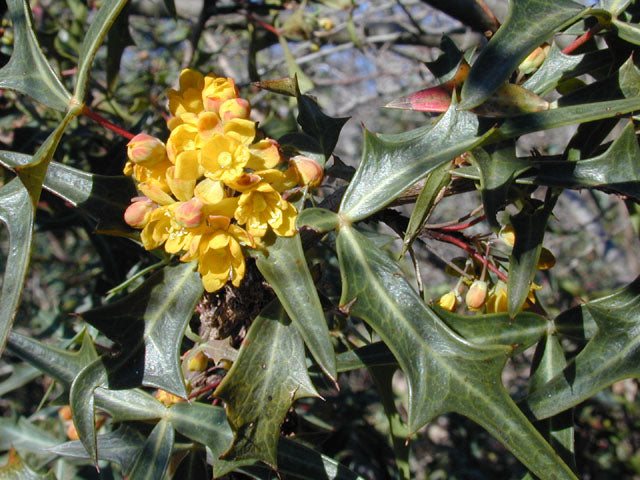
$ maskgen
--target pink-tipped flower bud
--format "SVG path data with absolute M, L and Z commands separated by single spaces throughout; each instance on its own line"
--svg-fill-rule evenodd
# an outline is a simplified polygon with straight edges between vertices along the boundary
M 148 198 L 144 197 L 136 197 L 135 201 L 125 210 L 124 217 L 125 222 L 132 227 L 137 228 L 143 228 L 146 224 L 147 215 L 156 208 L 159 206 Z
M 195 197 L 190 200 L 182 203 L 175 209 L 174 216 L 176 221 L 181 225 L 188 228 L 193 228 L 197 227 L 202 223 L 204 216 L 203 210 L 204 204 L 200 199 Z
M 236 118 L 249 119 L 251 108 L 249 102 L 242 98 L 233 98 L 223 102 L 219 109 L 219 115 L 223 122 L 226 122 Z
M 465 299 L 466 304 L 469 309 L 473 310 L 477 310 L 481 308 L 485 303 L 487 299 L 488 289 L 487 282 L 479 280 L 474 280 L 467 293 Z
M 165 145 L 162 141 L 155 137 L 143 133 L 135 136 L 131 140 L 127 145 L 127 153 L 128 157 L 133 163 L 147 167 L 153 166 L 166 158 L 166 152 Z
M 314 160 L 306 156 L 298 155 L 291 159 L 298 176 L 299 183 L 303 185 L 307 185 L 312 188 L 314 188 L 320 185 L 323 179 L 324 171 L 321 165 Z
M 451 291 L 441 296 L 437 304 L 442 308 L 448 311 L 452 312 L 456 309 L 457 305 L 457 294 L 453 291 Z

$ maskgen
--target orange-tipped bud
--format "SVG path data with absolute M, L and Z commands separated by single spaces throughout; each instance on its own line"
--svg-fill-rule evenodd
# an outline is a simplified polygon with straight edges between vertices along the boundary
M 441 296 L 438 302 L 439 306 L 444 309 L 451 312 L 455 310 L 457 306 L 457 294 L 453 291 L 451 291 Z
M 208 359 L 203 352 L 198 352 L 190 358 L 187 364 L 187 369 L 190 371 L 195 371 L 200 372 L 206 370 L 208 363 Z
M 127 145 L 127 153 L 128 157 L 133 163 L 149 167 L 158 163 L 166 158 L 166 152 L 165 145 L 162 141 L 155 137 L 143 133 L 135 136 L 131 140 Z
M 72 416 L 72 414 L 71 409 L 69 405 L 64 405 L 66 406 L 63 406 L 59 409 L 58 414 L 59 418 L 64 421 L 71 420 Z
M 184 401 L 182 398 L 160 389 L 153 395 L 162 403 L 167 407 Z
M 465 299 L 466 304 L 469 309 L 473 310 L 477 310 L 481 308 L 485 303 L 487 299 L 488 287 L 487 282 L 479 280 L 474 280 L 467 293 Z
M 231 120 L 235 118 L 248 119 L 251 111 L 250 105 L 248 101 L 242 98 L 235 98 L 224 101 L 219 108 L 219 116 L 222 120 L 224 122 Z
M 124 217 L 125 222 L 132 227 L 137 228 L 143 228 L 146 224 L 147 214 L 154 210 L 158 205 L 153 202 L 148 198 L 144 197 L 136 197 L 143 199 L 135 201 L 125 210 Z
M 75 426 L 73 422 L 70 422 L 66 429 L 66 435 L 69 440 L 79 440 L 79 436 Z
M 200 225 L 204 218 L 203 208 L 204 204 L 199 198 L 195 197 L 190 200 L 182 203 L 177 207 L 174 213 L 174 216 L 177 222 L 181 225 L 188 228 L 194 228 Z
M 321 165 L 314 160 L 305 156 L 299 155 L 292 158 L 293 165 L 296 171 L 300 185 L 307 185 L 312 188 L 314 188 L 320 185 L 323 179 L 324 171 Z
M 522 62 L 519 67 L 520 72 L 523 74 L 529 74 L 535 72 L 542 64 L 546 58 L 551 48 L 549 44 L 545 44 L 544 46 L 538 47 L 531 52 Z

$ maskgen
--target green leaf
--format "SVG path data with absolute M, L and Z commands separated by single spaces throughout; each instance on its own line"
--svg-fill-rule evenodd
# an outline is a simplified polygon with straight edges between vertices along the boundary
M 259 459 L 275 468 L 277 461 L 277 447 L 280 434 L 280 427 L 293 402 L 300 398 L 318 395 L 307 373 L 304 345 L 298 332 L 286 315 L 278 300 L 273 300 L 254 320 L 248 332 L 237 359 L 214 393 L 216 397 L 224 400 L 228 420 L 234 432 L 234 440 L 229 450 L 224 453 L 223 458 L 232 460 Z
M 276 237 L 273 243 L 264 252 L 256 250 L 256 265 L 275 292 L 286 311 L 301 335 L 314 358 L 326 375 L 335 382 L 337 376 L 335 366 L 335 356 L 323 310 L 305 258 L 299 233 L 292 237 Z
M 451 176 L 449 171 L 450 167 L 449 163 L 444 163 L 428 174 L 426 181 L 417 199 L 408 224 L 404 237 L 402 255 L 409 249 L 422 230 L 425 223 L 434 208 L 436 200 L 450 182 Z
M 117 430 L 101 435 L 97 436 L 98 456 L 99 460 L 106 460 L 114 462 L 122 467 L 123 472 L 128 473 L 131 469 L 138 454 L 145 442 L 145 437 L 135 429 L 123 423 Z M 48 448 L 47 451 L 63 457 L 67 457 L 85 459 L 89 458 L 85 449 L 81 442 L 77 440 L 64 443 Z
M 350 313 L 364 319 L 376 332 L 395 355 L 408 380 L 409 390 L 408 426 L 410 432 L 414 432 L 436 416 L 446 412 L 455 412 L 465 415 L 485 428 L 500 441 L 534 473 L 545 478 L 576 478 L 515 405 L 501 384 L 500 376 L 511 347 L 499 345 L 477 345 L 463 339 L 448 328 L 407 283 L 400 268 L 373 244 L 351 227 L 343 227 L 339 230 L 337 242 L 343 289 L 340 305 L 348 305 Z
M 228 423 L 225 412 L 223 408 L 199 403 L 190 404 L 185 402 L 173 405 L 167 412 L 166 418 L 170 420 L 176 431 L 192 440 L 207 446 L 211 450 L 213 458 L 213 474 L 215 478 L 221 477 L 241 466 L 254 463 L 254 459 L 234 461 L 220 458 L 223 453 L 228 449 L 233 439 L 233 433 Z
M 185 398 L 187 394 L 179 363 L 179 349 L 186 326 L 193 314 L 196 305 L 202 295 L 203 288 L 200 276 L 194 269 L 193 263 L 181 263 L 177 265 L 164 267 L 127 296 L 115 302 L 83 313 L 82 318 L 121 346 L 121 354 L 107 362 L 111 388 L 136 387 L 140 385 L 159 388 Z
M 107 60 L 106 64 L 107 82 L 108 88 L 110 92 L 114 91 L 116 87 L 119 75 L 121 59 L 124 51 L 127 46 L 134 45 L 134 42 L 129 32 L 129 13 L 127 8 L 124 8 L 118 16 L 109 31 L 107 39 Z
M 131 480 L 153 480 L 163 478 L 165 472 L 169 464 L 174 443 L 174 429 L 168 420 L 162 419 L 156 425 L 147 439 L 136 460 L 127 478 Z
M 500 225 L 496 217 L 498 212 L 506 206 L 509 190 L 516 177 L 531 167 L 531 163 L 524 159 L 518 159 L 516 156 L 515 141 L 510 141 L 497 146 L 489 152 L 481 148 L 476 149 L 472 152 L 474 161 L 478 166 L 480 174 L 480 190 L 487 221 L 494 230 L 498 230 Z
M 509 259 L 509 274 L 507 284 L 508 296 L 507 300 L 509 317 L 514 318 L 522 308 L 529 294 L 534 277 L 536 272 L 547 222 L 555 203 L 555 198 L 543 204 L 531 205 L 527 204 L 517 215 L 511 215 L 510 220 L 515 232 L 515 243 Z
M 89 173 L 52 161 L 49 165 L 43 184 L 43 188 L 81 209 L 88 215 L 97 222 L 97 229 L 101 231 L 129 231 L 130 227 L 124 222 L 124 211 L 130 203 L 129 199 L 137 195 L 134 183 L 130 176 L 106 176 Z M 29 164 L 32 160 L 32 156 L 8 151 L 0 151 L 0 165 L 12 169 Z
M 24 416 L 14 418 L 0 418 L 0 450 L 7 450 L 13 446 L 15 448 L 21 451 L 31 452 L 41 454 L 51 447 L 58 443 L 58 439 L 51 433 L 44 429 L 40 428 L 28 421 Z
M 7 0 L 11 20 L 13 24 L 15 38 L 13 52 L 9 61 L 0 71 L 0 88 L 15 90 L 26 95 L 47 106 L 62 112 L 66 112 L 71 96 L 52 69 L 40 48 L 34 32 L 29 4 L 26 0 Z
M 298 64 L 291 50 L 285 37 L 280 35 L 278 39 L 283 51 L 288 73 L 290 77 L 296 77 L 301 92 L 304 93 L 314 88 L 314 83 L 304 72 Z
M 482 51 L 474 63 L 462 87 L 460 109 L 471 109 L 483 103 L 517 68 L 524 59 L 537 47 L 549 38 L 553 33 L 579 18 L 586 11 L 583 6 L 570 0 L 510 0 L 509 5 L 509 12 L 505 21 Z
M 505 313 L 478 315 L 461 315 L 444 310 L 435 305 L 431 307 L 436 313 L 453 331 L 472 343 L 480 345 L 509 345 L 513 350 L 512 354 L 520 353 L 533 345 L 540 340 L 547 331 L 549 322 L 542 316 L 529 312 L 519 312 L 513 320 Z
M 39 474 L 32 470 L 20 457 L 16 451 L 12 448 L 9 453 L 9 458 L 7 464 L 0 466 L 0 480 L 57 480 L 55 475 L 51 470 L 45 475 Z
M 606 10 L 610 12 L 613 17 L 617 17 L 621 13 L 623 12 L 632 1 L 633 0 L 600 0 L 598 3 L 598 7 Z
M 0 296 L 0 354 L 3 350 L 16 315 L 28 267 L 31 245 L 35 210 L 30 200 L 28 192 L 18 177 L 0 188 L 0 219 L 7 227 L 9 234 L 9 248 Z
M 326 161 L 332 153 L 338 140 L 340 132 L 342 128 L 349 118 L 335 118 L 328 116 L 321 111 L 315 100 L 305 94 L 297 96 L 299 112 L 297 120 L 305 133 L 318 140 L 324 154 Z
M 618 19 L 613 19 L 612 22 L 615 27 L 616 27 L 618 35 L 621 39 L 636 45 L 640 45 L 640 28 L 637 24 L 633 24 L 622 21 Z
M 397 135 L 377 135 L 365 130 L 364 146 L 361 163 L 346 191 L 340 207 L 340 215 L 353 222 L 363 219 L 388 205 L 412 184 L 418 181 L 439 166 L 473 147 L 482 141 L 484 137 L 477 137 L 478 123 L 476 116 L 467 112 L 457 111 L 453 101 L 450 109 L 434 124 Z
M 128 0 L 105 0 L 93 19 L 91 24 L 85 35 L 79 56 L 79 60 L 76 86 L 74 92 L 74 98 L 80 103 L 84 102 L 87 92 L 91 67 L 96 53 L 108 31 L 122 9 Z
M 386 345 L 382 342 L 374 342 L 374 343 L 338 354 L 336 358 L 338 372 L 345 372 L 361 368 L 365 368 L 374 366 L 397 365 L 397 360 Z
M 308 208 L 299 213 L 296 224 L 298 228 L 307 227 L 315 231 L 323 233 L 336 229 L 339 224 L 339 218 L 337 214 L 329 210 L 318 208 Z
M 4 396 L 5 394 L 21 387 L 25 385 L 41 375 L 41 372 L 26 363 L 20 363 L 11 365 L 11 375 L 0 383 L 0 396 Z
M 585 347 L 568 365 L 565 369 L 548 382 L 534 391 L 525 399 L 526 405 L 538 419 L 546 418 L 568 409 L 587 399 L 615 382 L 627 378 L 636 378 L 640 376 L 640 301 L 640 279 L 636 279 L 629 285 L 595 301 L 589 302 L 563 313 L 556 320 L 559 324 L 564 322 L 563 316 L 575 316 L 588 320 L 592 318 L 598 326 L 597 331 Z

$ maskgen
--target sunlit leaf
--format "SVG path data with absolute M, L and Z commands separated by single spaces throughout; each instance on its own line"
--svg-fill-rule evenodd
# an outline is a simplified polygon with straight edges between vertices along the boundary
M 335 362 L 335 356 L 323 310 L 303 252 L 300 235 L 296 235 L 292 237 L 277 237 L 265 252 L 256 249 L 257 258 L 255 264 L 274 290 L 283 306 L 304 340 L 314 358 L 321 368 L 334 381 L 336 377 Z
M 586 10 L 581 4 L 568 0 L 511 0 L 509 4 L 509 12 L 505 21 L 476 59 L 462 88 L 460 109 L 469 109 L 476 107 L 486 100 L 516 69 L 525 58 L 555 32 L 578 18 Z
M 339 225 L 339 218 L 337 214 L 329 210 L 318 208 L 307 208 L 300 213 L 297 219 L 297 225 L 299 229 L 301 226 L 307 227 L 315 231 L 324 233 L 334 229 Z
M 304 345 L 298 331 L 286 315 L 278 301 L 272 301 L 253 322 L 240 350 L 240 354 L 230 370 L 216 390 L 214 395 L 224 400 L 228 419 L 234 432 L 233 445 L 224 453 L 223 458 L 234 460 L 254 459 L 261 460 L 275 468 L 277 460 L 277 447 L 280 434 L 280 427 L 293 402 L 299 398 L 318 395 L 307 373 Z
M 7 0 L 11 20 L 13 24 L 15 38 L 13 52 L 9 61 L 0 71 L 0 88 L 12 89 L 24 94 L 49 107 L 63 112 L 67 109 L 71 96 L 52 69 L 40 48 L 34 33 L 30 8 L 27 0 Z
M 287 67 L 287 70 L 290 77 L 296 77 L 301 92 L 305 93 L 314 88 L 314 84 L 310 77 L 306 75 L 296 61 L 295 57 L 292 52 L 285 37 L 279 35 L 278 39 L 281 46 Z
M 628 42 L 632 43 L 636 45 L 640 45 L 640 29 L 637 24 L 629 23 L 622 21 L 618 19 L 613 19 L 612 23 L 616 27 L 619 37 Z
M 546 418 L 568 409 L 587 399 L 615 382 L 627 378 L 636 378 L 640 376 L 640 278 L 609 295 L 566 311 L 555 320 L 559 323 L 567 322 L 563 317 L 575 317 L 578 321 L 584 317 L 593 319 L 597 325 L 597 331 L 586 346 L 568 365 L 565 369 L 551 380 L 531 393 L 526 400 L 526 405 L 538 419 Z
M 353 222 L 363 219 L 386 206 L 411 185 L 423 178 L 434 169 L 473 147 L 481 141 L 483 137 L 477 137 L 478 123 L 476 116 L 466 112 L 456 111 L 454 104 L 435 124 L 396 135 L 377 135 L 365 130 L 364 146 L 361 163 L 346 191 L 340 207 L 340 214 Z
M 136 460 L 127 478 L 131 480 L 153 480 L 162 478 L 167 468 L 172 452 L 174 444 L 174 429 L 169 421 L 163 419 L 157 423 L 140 451 Z
M 32 237 L 34 214 L 34 209 L 27 190 L 18 178 L 14 178 L 0 189 L 0 219 L 7 227 L 9 234 L 9 248 L 0 296 L 0 353 L 3 351 L 17 311 L 28 267 Z
M 439 414 L 453 411 L 467 416 L 482 426 L 498 439 L 534 473 L 542 477 L 576 478 L 514 404 L 501 383 L 500 376 L 511 348 L 503 345 L 478 345 L 468 342 L 448 328 L 407 283 L 399 267 L 366 238 L 350 227 L 341 227 L 337 239 L 337 247 L 341 270 L 343 289 L 341 305 L 353 315 L 363 318 L 376 332 L 395 355 L 408 380 L 409 387 L 408 432 L 414 432 Z

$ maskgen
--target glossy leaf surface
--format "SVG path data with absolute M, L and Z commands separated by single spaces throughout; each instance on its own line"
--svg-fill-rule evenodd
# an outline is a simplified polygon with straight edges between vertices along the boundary
M 223 457 L 232 460 L 259 459 L 275 468 L 277 460 L 277 447 L 280 434 L 280 427 L 293 402 L 300 398 L 318 395 L 307 373 L 303 340 L 297 330 L 286 315 L 278 301 L 272 301 L 253 322 L 238 356 L 231 369 L 215 391 L 215 395 L 224 400 L 228 419 L 234 432 L 233 444 Z
M 556 31 L 573 20 L 577 19 L 584 10 L 584 6 L 570 0 L 511 0 L 509 4 L 509 13 L 505 21 L 476 59 L 462 88 L 460 109 L 470 109 L 476 107 L 482 103 L 515 71 L 518 66 L 533 50 L 544 42 Z
M 307 227 L 315 231 L 323 233 L 335 229 L 339 224 L 339 218 L 337 214 L 329 210 L 318 208 L 308 208 L 300 212 L 296 223 L 298 227 Z
M 164 419 L 159 421 L 154 428 L 140 451 L 136 460 L 128 476 L 129 480 L 155 480 L 163 477 L 169 463 L 174 444 L 174 438 L 175 432 L 169 421 Z
M 412 433 L 439 414 L 454 411 L 467 416 L 484 427 L 510 450 L 533 472 L 542 476 L 554 475 L 558 478 L 575 478 L 570 469 L 565 465 L 515 405 L 501 384 L 500 375 L 511 349 L 503 345 L 477 345 L 466 341 L 449 329 L 435 313 L 427 307 L 404 279 L 399 267 L 388 259 L 376 246 L 352 228 L 341 227 L 337 240 L 343 287 L 341 302 L 343 306 L 349 305 L 349 312 L 367 321 L 395 355 L 408 380 L 409 390 L 408 428 Z

